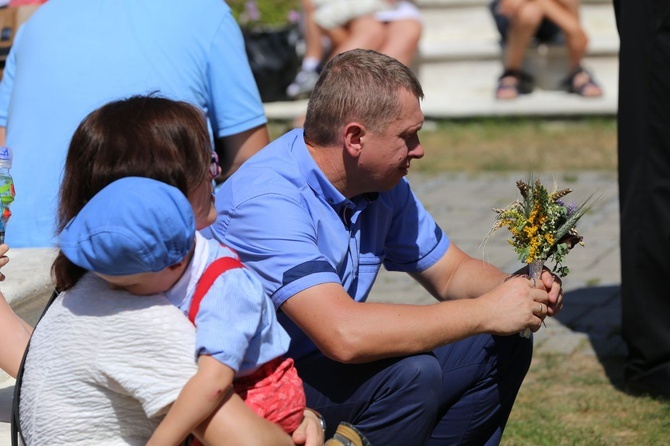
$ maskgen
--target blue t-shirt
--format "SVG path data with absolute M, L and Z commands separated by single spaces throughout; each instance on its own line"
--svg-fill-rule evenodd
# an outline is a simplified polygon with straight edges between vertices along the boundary
M 419 272 L 435 264 L 446 252 L 450 241 L 412 192 L 408 182 L 404 179 L 390 191 L 347 199 L 329 182 L 312 158 L 304 142 L 302 130 L 293 130 L 272 143 L 246 162 L 217 192 L 216 204 L 219 215 L 215 224 L 203 231 L 203 235 L 215 238 L 236 250 L 243 262 L 260 276 L 264 289 L 278 308 L 294 295 L 310 287 L 325 283 L 340 283 L 351 297 L 358 301 L 365 301 L 382 264 L 390 271 Z M 292 338 L 289 356 L 299 359 L 317 348 L 287 316 L 280 312 L 279 319 Z
M 204 354 L 209 355 L 236 371 L 236 377 L 244 376 L 254 372 L 262 365 L 285 354 L 289 346 L 289 336 L 277 321 L 275 309 L 262 288 L 254 273 L 245 268 L 235 268 L 227 271 L 217 278 L 202 299 L 195 319 L 196 331 L 196 357 Z M 171 303 L 188 315 L 196 286 L 208 266 L 217 259 L 224 257 L 238 258 L 235 252 L 213 240 L 207 240 L 197 233 L 195 253 L 192 260 L 179 281 L 165 294 Z
M 67 150 L 74 130 L 88 113 L 113 100 L 155 92 L 161 96 L 192 103 L 206 112 L 213 137 L 217 138 L 236 134 L 264 124 L 266 120 L 261 100 L 247 59 L 242 34 L 226 3 L 220 0 L 202 0 L 187 2 L 178 0 L 59 0 L 43 4 L 20 29 L 13 44 L 0 85 L 0 126 L 7 127 L 7 143 L 14 151 L 13 175 L 16 189 L 16 199 L 11 207 L 13 215 L 7 227 L 6 241 L 13 247 L 42 247 L 55 245 L 54 233 L 58 191 Z

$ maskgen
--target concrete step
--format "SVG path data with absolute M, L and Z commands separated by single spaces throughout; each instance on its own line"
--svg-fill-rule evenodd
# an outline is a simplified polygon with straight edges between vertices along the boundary
M 614 116 L 617 110 L 618 92 L 618 61 L 614 58 L 594 58 L 585 58 L 584 65 L 591 70 L 605 92 L 601 98 L 583 98 L 563 91 L 536 89 L 532 94 L 523 96 L 511 101 L 499 101 L 494 99 L 494 94 L 497 78 L 501 70 L 500 62 L 496 60 L 470 61 L 462 61 L 446 64 L 422 65 L 419 69 L 418 77 L 424 89 L 425 98 L 422 102 L 422 109 L 427 119 L 463 118 L 507 116 L 533 116 L 544 117 L 567 116 Z M 299 101 L 264 103 L 266 115 L 273 120 L 290 121 L 306 112 L 307 100 Z
M 500 54 L 499 35 L 487 4 L 471 2 L 472 4 L 450 7 L 423 7 L 424 32 L 419 48 L 419 63 L 454 60 L 498 59 Z M 619 42 L 612 5 L 599 2 L 586 4 L 581 7 L 581 22 L 590 39 L 588 56 L 614 56 L 618 54 Z

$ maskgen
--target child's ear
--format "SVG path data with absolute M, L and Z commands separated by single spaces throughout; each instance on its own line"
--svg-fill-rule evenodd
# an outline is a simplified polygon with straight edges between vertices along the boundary
M 173 271 L 178 269 L 184 266 L 185 260 L 183 260 L 175 264 L 168 267 L 169 270 Z

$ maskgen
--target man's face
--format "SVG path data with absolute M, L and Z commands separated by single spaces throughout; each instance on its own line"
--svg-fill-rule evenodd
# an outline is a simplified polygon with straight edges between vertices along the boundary
M 381 133 L 368 132 L 365 136 L 362 150 L 359 159 L 359 166 L 367 184 L 366 192 L 373 192 L 389 190 L 396 186 L 407 173 L 412 159 L 418 159 L 424 157 L 424 152 L 419 140 L 418 133 L 424 123 L 424 117 L 420 108 L 419 101 L 413 94 L 402 89 L 398 96 L 401 104 L 401 112 L 398 118 L 389 125 L 385 132 Z

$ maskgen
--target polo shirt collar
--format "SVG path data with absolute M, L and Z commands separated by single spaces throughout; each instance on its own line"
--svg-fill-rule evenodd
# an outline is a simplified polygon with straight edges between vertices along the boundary
M 293 149 L 296 154 L 295 158 L 298 164 L 298 168 L 309 186 L 316 194 L 324 199 L 339 213 L 343 207 L 347 207 L 352 210 L 359 208 L 365 208 L 367 204 L 377 200 L 379 193 L 368 193 L 355 197 L 351 200 L 347 199 L 340 191 L 336 189 L 323 173 L 316 163 L 308 149 L 304 140 L 304 134 L 302 129 L 295 129 L 296 134 Z

